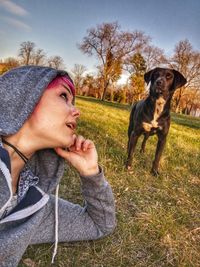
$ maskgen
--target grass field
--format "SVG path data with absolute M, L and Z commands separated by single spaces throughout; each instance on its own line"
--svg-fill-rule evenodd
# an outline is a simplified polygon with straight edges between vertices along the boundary
M 90 98 L 78 97 L 76 103 L 81 111 L 78 133 L 95 141 L 99 155 L 99 161 L 105 170 L 106 176 L 112 186 L 115 197 L 117 210 L 117 228 L 113 234 L 101 240 L 96 241 L 59 244 L 57 257 L 53 266 L 68 267 L 157 267 L 165 266 L 194 267 L 200 266 L 200 119 L 180 115 L 172 114 L 172 121 L 167 143 L 161 162 L 160 170 L 161 174 L 157 177 L 151 176 L 150 171 L 155 150 L 156 136 L 148 139 L 145 155 L 139 154 L 140 139 L 134 158 L 132 171 L 128 172 L 124 169 L 124 163 L 126 159 L 127 131 L 130 107 L 107 102 L 103 102 Z M 41 245 L 37 246 L 30 246 L 25 254 L 19 266 L 42 267 L 50 266 L 52 251 L 52 245 Z M 60 196 L 74 202 L 82 203 L 78 176 L 71 168 L 63 179 L 60 188 Z

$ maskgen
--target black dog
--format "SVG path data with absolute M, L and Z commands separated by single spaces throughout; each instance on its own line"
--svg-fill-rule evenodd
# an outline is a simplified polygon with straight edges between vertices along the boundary
M 144 74 L 144 79 L 147 84 L 151 81 L 149 96 L 144 100 L 137 102 L 133 107 L 130 115 L 130 119 L 128 131 L 128 156 L 126 166 L 129 170 L 131 168 L 133 153 L 135 149 L 137 141 L 140 135 L 144 134 L 144 139 L 141 148 L 141 152 L 144 152 L 147 139 L 152 135 L 157 134 L 158 140 L 155 156 L 152 167 L 152 174 L 158 174 L 158 168 L 160 159 L 166 142 L 166 138 L 169 130 L 170 124 L 170 105 L 173 94 L 176 89 L 186 84 L 186 80 L 181 73 L 175 70 L 171 69 L 160 68 L 156 68 Z

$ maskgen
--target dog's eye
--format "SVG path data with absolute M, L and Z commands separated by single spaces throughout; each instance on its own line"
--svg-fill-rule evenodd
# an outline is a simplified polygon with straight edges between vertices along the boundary
M 156 79 L 159 77 L 159 73 L 157 72 L 153 74 L 153 78 Z
M 171 79 L 172 77 L 173 76 L 169 73 L 167 73 L 166 76 L 167 79 Z

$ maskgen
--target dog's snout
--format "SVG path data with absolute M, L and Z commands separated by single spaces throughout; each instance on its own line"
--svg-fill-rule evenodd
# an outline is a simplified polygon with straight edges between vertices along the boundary
M 157 87 L 158 86 L 162 86 L 163 84 L 163 80 L 162 79 L 158 79 L 156 82 Z

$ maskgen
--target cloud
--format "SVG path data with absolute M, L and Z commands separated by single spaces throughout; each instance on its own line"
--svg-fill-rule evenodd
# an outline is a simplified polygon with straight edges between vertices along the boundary
M 28 15 L 28 13 L 25 9 L 9 0 L 0 0 L 0 6 L 1 6 L 9 12 L 16 15 L 20 16 L 24 16 Z
M 31 29 L 32 28 L 28 25 L 24 23 L 17 19 L 15 19 L 8 17 L 4 17 L 3 19 L 11 25 L 17 28 L 19 28 L 25 30 L 29 32 Z

